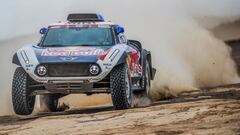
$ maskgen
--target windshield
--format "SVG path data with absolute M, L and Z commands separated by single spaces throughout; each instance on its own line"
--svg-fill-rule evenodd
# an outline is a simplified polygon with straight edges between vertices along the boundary
M 43 48 L 44 47 L 59 46 L 108 46 L 113 45 L 113 41 L 112 32 L 111 28 L 94 28 L 82 27 L 80 28 L 59 28 L 49 29 L 42 43 Z

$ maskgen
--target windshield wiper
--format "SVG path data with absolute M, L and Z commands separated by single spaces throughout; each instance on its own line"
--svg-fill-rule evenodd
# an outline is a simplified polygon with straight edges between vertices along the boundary
M 95 46 L 97 45 L 85 44 L 82 44 L 78 45 L 75 46 Z

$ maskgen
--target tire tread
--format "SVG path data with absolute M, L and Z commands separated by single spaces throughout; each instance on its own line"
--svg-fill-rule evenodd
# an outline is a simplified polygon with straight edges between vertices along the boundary
M 28 115 L 32 113 L 34 106 L 31 108 L 29 108 L 29 106 L 27 102 L 28 90 L 28 75 L 24 70 L 22 67 L 18 67 L 15 71 L 12 83 L 12 97 L 13 107 L 16 114 L 21 115 Z
M 112 98 L 113 104 L 116 110 L 128 109 L 132 106 L 128 104 L 128 101 L 126 95 L 125 77 L 125 75 L 127 71 L 127 66 L 125 63 L 114 68 L 111 73 L 110 80 L 110 85 Z

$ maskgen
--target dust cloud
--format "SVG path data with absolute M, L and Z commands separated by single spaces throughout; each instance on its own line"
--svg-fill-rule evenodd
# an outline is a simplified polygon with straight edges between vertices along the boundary
M 60 105 L 64 103 L 65 104 L 71 108 L 76 108 L 90 106 L 96 106 L 102 104 L 110 104 L 111 102 L 111 95 L 105 94 L 97 94 L 89 96 L 82 94 L 74 94 L 72 95 L 71 95 L 64 97 L 60 100 Z
M 184 91 L 199 89 L 201 87 L 214 86 L 239 82 L 239 78 L 237 74 L 235 65 L 230 55 L 231 51 L 222 40 L 215 37 L 211 30 L 217 26 L 223 23 L 233 22 L 240 17 L 240 2 L 235 0 L 225 1 L 216 1 L 218 0 L 208 1 L 204 0 L 202 1 L 180 0 L 169 1 L 153 0 L 147 2 L 142 0 L 138 1 L 132 1 L 128 3 L 124 1 L 117 3 L 121 10 L 114 6 L 115 14 L 120 15 L 115 19 L 111 19 L 122 23 L 127 29 L 128 38 L 129 37 L 140 40 L 145 48 L 151 50 L 153 57 L 153 63 L 157 70 L 156 77 L 152 86 L 151 97 L 157 100 L 168 97 L 176 96 L 180 93 Z M 110 13 L 106 11 L 107 16 L 114 18 Z M 122 12 L 126 14 L 126 16 L 122 15 Z
M 0 9 L 5 21 L 1 21 L 1 31 L 0 39 L 5 41 L 0 41 L 1 49 L 0 57 L 2 65 L 0 72 L 1 73 L 0 82 L 0 115 L 5 115 L 12 112 L 11 97 L 11 82 L 13 73 L 15 68 L 11 63 L 11 59 L 14 52 L 20 47 L 29 43 L 35 43 L 39 40 L 39 36 L 29 34 L 36 33 L 40 27 L 54 21 L 64 20 L 68 13 L 95 12 L 103 14 L 107 20 L 111 20 L 117 22 L 125 27 L 127 36 L 132 39 L 140 40 L 145 48 L 151 50 L 153 59 L 153 63 L 157 70 L 156 77 L 152 85 L 152 90 L 151 94 L 156 100 L 168 97 L 174 96 L 183 91 L 197 89 L 204 86 L 212 86 L 240 82 L 236 72 L 235 65 L 230 56 L 231 49 L 226 46 L 223 41 L 215 37 L 211 31 L 215 27 L 223 23 L 234 22 L 240 15 L 240 0 L 203 0 L 199 1 L 185 0 L 174 0 L 170 1 L 166 0 L 122 0 L 121 2 L 111 1 L 104 1 L 90 0 L 86 1 L 68 0 L 59 1 L 54 0 L 50 3 L 46 0 L 39 2 L 29 0 L 23 3 L 7 1 L 3 4 L 7 5 Z M 73 101 L 82 100 L 78 97 L 68 99 Z M 22 36 L 24 34 L 28 34 L 30 36 Z M 10 12 L 8 9 L 12 9 Z

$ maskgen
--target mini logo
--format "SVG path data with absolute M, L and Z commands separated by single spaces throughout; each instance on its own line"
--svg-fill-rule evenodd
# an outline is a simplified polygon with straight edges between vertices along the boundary
M 77 57 L 61 57 L 60 59 L 64 60 L 65 61 L 72 61 L 77 59 Z

